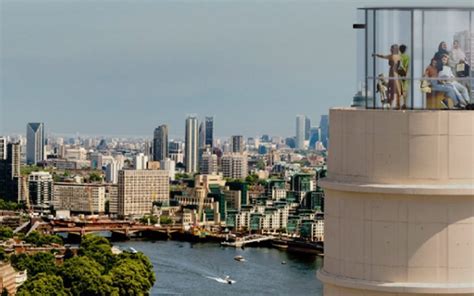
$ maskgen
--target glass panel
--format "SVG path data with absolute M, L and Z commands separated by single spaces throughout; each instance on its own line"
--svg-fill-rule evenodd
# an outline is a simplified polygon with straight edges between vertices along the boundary
M 454 90 L 456 95 L 453 99 L 456 103 L 463 103 L 463 101 L 471 101 L 471 85 L 470 80 L 471 74 L 466 63 L 471 59 L 472 44 L 472 38 L 470 30 L 470 12 L 460 11 L 446 11 L 425 11 L 423 29 L 424 33 L 423 44 L 423 61 L 425 69 L 425 76 L 431 76 L 427 79 L 433 84 L 433 88 L 449 88 Z M 428 98 L 426 104 L 429 108 Z M 433 59 L 433 65 L 430 65 Z
M 412 71 L 409 75 L 414 78 L 419 78 L 423 77 L 424 70 L 423 59 L 423 18 L 424 12 L 420 10 L 415 10 L 413 13 L 413 45 L 412 66 L 413 64 Z M 412 105 L 413 109 L 422 109 L 426 107 L 425 103 L 426 101 L 422 91 L 420 91 L 421 87 L 420 80 L 412 82 L 409 87 L 413 89 L 412 101 Z
M 374 50 L 375 45 L 374 40 L 374 15 L 375 15 L 373 10 L 367 10 L 367 17 L 366 15 L 367 24 L 366 33 L 367 39 L 366 43 L 367 49 L 366 53 L 367 53 L 366 59 L 367 77 L 370 78 L 375 76 L 374 61 L 372 54 Z M 367 86 L 368 108 L 376 108 L 376 99 L 371 100 L 368 98 L 376 97 L 375 93 L 376 87 L 374 79 L 367 79 L 366 82 Z
M 409 81 L 402 78 L 409 78 L 410 71 L 411 39 L 411 11 L 383 10 L 378 10 L 375 14 L 375 47 L 373 60 L 375 64 L 375 74 L 372 78 L 379 84 L 385 79 L 387 86 L 387 94 L 386 98 L 389 104 L 394 108 L 406 107 L 410 108 L 411 103 Z M 382 102 L 380 98 L 375 100 L 377 107 L 382 107 Z
M 366 29 L 356 29 L 357 47 L 357 57 L 356 64 L 357 62 L 356 85 L 357 93 L 353 101 L 353 107 L 361 107 L 365 108 L 367 99 L 366 94 L 366 59 L 358 57 L 363 57 L 367 54 L 365 52 L 366 48 L 365 44 L 366 40 Z M 357 15 L 357 24 L 366 24 L 365 14 L 365 10 L 358 10 Z

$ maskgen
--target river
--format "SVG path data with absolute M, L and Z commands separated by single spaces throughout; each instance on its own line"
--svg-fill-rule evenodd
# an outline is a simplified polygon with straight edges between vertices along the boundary
M 225 248 L 215 243 L 195 243 L 172 241 L 127 241 L 113 244 L 122 248 L 132 247 L 144 253 L 151 259 L 156 276 L 156 282 L 151 291 L 151 295 L 293 295 L 313 295 L 318 296 L 322 295 L 322 286 L 316 277 L 316 272 L 322 263 L 322 259 L 316 256 L 295 254 L 270 248 L 248 247 L 244 249 Z M 220 279 L 228 274 L 236 283 L 229 285 Z M 234 260 L 235 255 L 242 255 L 247 261 L 239 262 Z M 287 264 L 282 264 L 283 260 Z

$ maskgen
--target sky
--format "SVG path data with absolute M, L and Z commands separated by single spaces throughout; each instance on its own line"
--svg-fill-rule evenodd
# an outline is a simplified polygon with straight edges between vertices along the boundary
M 152 135 L 153 129 L 161 124 L 169 124 L 171 137 L 183 137 L 185 117 L 194 113 L 202 120 L 206 116 L 214 116 L 215 134 L 222 137 L 237 134 L 252 136 L 264 134 L 284 136 L 295 135 L 295 115 L 304 114 L 312 119 L 312 125 L 318 126 L 320 115 L 328 113 L 329 107 L 349 106 L 356 91 L 356 33 L 351 27 L 357 20 L 356 8 L 370 4 L 394 5 L 393 1 L 249 1 L 81 0 L 0 0 L 0 134 L 25 133 L 27 122 L 44 122 L 48 132 L 62 134 L 103 135 Z M 416 4 L 431 5 L 444 1 L 397 1 L 399 5 Z M 474 0 L 454 1 L 460 5 L 473 5 Z

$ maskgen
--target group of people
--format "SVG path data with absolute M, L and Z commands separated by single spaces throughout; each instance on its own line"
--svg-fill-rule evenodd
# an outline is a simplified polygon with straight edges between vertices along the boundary
M 425 71 L 425 75 L 429 80 L 430 87 L 432 92 L 440 92 L 444 93 L 446 97 L 450 98 L 453 102 L 455 108 L 464 108 L 470 103 L 469 84 L 467 80 L 456 80 L 456 78 L 462 78 L 469 77 L 470 67 L 467 63 L 465 54 L 459 46 L 459 42 L 455 39 L 451 51 L 448 51 L 448 47 L 446 42 L 442 42 L 440 43 L 437 51 L 432 59 L 430 64 Z M 448 98 L 446 98 L 441 101 L 445 108 L 449 108 Z
M 469 86 L 467 79 L 461 82 L 456 80 L 456 78 L 463 77 L 469 77 L 470 70 L 466 60 L 466 55 L 462 50 L 458 41 L 455 40 L 450 52 L 446 42 L 441 42 L 437 51 L 431 60 L 430 65 L 426 68 L 425 73 L 431 92 L 444 92 L 446 97 L 451 98 L 456 108 L 463 108 L 470 103 Z M 386 98 L 385 103 L 396 109 L 406 109 L 407 100 L 409 91 L 409 82 L 406 78 L 409 72 L 410 58 L 406 52 L 408 46 L 395 44 L 390 47 L 390 54 L 386 55 L 376 54 L 372 56 L 388 60 L 389 70 L 389 78 L 386 84 L 386 94 L 378 88 L 382 98 Z M 449 102 L 445 98 L 442 103 L 449 109 Z
M 409 71 L 410 59 L 408 55 L 406 54 L 407 46 L 403 44 L 399 45 L 395 44 L 390 47 L 390 54 L 386 55 L 377 54 L 373 54 L 374 57 L 382 58 L 388 60 L 389 68 L 389 79 L 387 87 L 387 97 L 386 102 L 389 106 L 393 106 L 395 104 L 394 108 L 399 109 L 406 109 L 406 105 L 408 94 L 408 81 L 405 79 Z M 385 94 L 383 94 L 384 98 Z

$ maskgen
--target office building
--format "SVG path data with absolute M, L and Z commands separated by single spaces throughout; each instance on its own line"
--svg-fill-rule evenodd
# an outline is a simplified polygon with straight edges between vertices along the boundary
M 106 184 L 89 184 L 67 183 L 58 182 L 54 184 L 53 206 L 55 210 L 68 210 L 73 213 L 77 213 L 96 214 L 105 212 Z
M 304 149 L 305 135 L 305 121 L 306 117 L 303 115 L 297 115 L 296 120 L 296 135 L 295 139 L 296 149 Z
M 214 118 L 212 117 L 206 117 L 205 120 L 205 138 L 206 138 L 205 142 L 206 146 L 213 148 L 214 144 L 214 137 L 213 139 L 214 132 Z
M 5 160 L 7 156 L 7 141 L 6 137 L 1 137 L 0 135 L 0 160 Z
M 207 152 L 204 152 L 201 158 L 200 169 L 200 174 L 207 174 L 211 175 L 213 174 L 217 174 L 218 170 L 218 158 L 216 154 L 213 154 L 209 151 L 205 151 Z
M 106 178 L 106 182 L 114 184 L 117 184 L 118 180 L 118 174 L 119 170 L 123 169 L 123 164 L 116 160 L 113 160 L 113 161 L 107 164 L 106 167 L 106 175 L 105 173 Z
M 175 180 L 176 168 L 176 163 L 175 161 L 170 159 L 171 158 L 169 158 L 162 160 L 160 163 L 160 169 L 166 171 L 168 171 L 169 175 L 170 181 L 174 181 Z
M 26 133 L 27 137 L 26 160 L 27 165 L 34 165 L 45 160 L 44 149 L 45 144 L 44 131 L 44 123 L 28 123 L 27 126 L 27 131 Z
M 244 152 L 244 145 L 243 136 L 241 135 L 235 135 L 231 137 L 231 152 L 236 153 L 240 153 Z
M 0 161 L 0 197 L 12 201 L 21 201 L 21 174 L 20 170 L 21 152 L 21 147 L 20 143 L 8 143 L 6 151 L 6 159 Z
M 160 161 L 169 157 L 168 134 L 168 126 L 166 125 L 160 125 L 160 126 L 156 128 L 154 132 L 153 145 L 153 160 L 156 161 Z
M 228 153 L 223 156 L 221 160 L 223 176 L 226 178 L 241 179 L 245 179 L 248 174 L 248 163 L 246 154 L 234 153 Z
M 176 141 L 171 141 L 169 144 L 169 158 L 174 161 L 175 161 L 176 164 L 180 163 L 184 163 L 184 143 Z
M 185 156 L 184 154 L 185 162 L 185 167 L 186 173 L 194 173 L 198 171 L 198 121 L 195 116 L 191 116 L 186 119 L 185 132 Z
M 311 124 L 311 120 L 307 117 L 305 117 L 305 141 L 308 141 L 310 137 Z
M 53 191 L 53 179 L 52 175 L 48 172 L 32 172 L 28 177 L 28 186 L 29 190 L 30 206 L 32 206 L 35 212 L 39 212 L 41 213 L 48 212 L 49 208 L 52 203 Z
M 95 152 L 90 155 L 91 169 L 101 170 L 103 165 L 103 155 L 99 152 Z
M 119 216 L 142 216 L 145 214 L 150 214 L 153 207 L 153 202 L 158 202 L 169 203 L 169 172 L 162 170 L 123 170 L 119 172 L 118 191 L 118 212 Z
M 320 141 L 322 144 L 326 149 L 328 148 L 329 140 L 329 116 L 327 115 L 323 115 L 321 116 L 320 125 Z
M 134 166 L 135 170 L 146 170 L 147 168 L 148 157 L 143 154 L 144 153 L 140 153 L 134 156 Z

